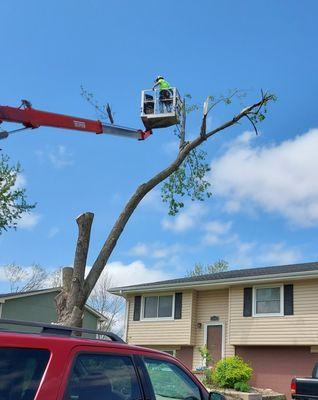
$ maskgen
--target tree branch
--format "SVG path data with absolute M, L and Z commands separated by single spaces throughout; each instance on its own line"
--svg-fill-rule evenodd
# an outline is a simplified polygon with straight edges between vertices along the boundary
M 222 97 L 217 100 L 217 101 L 212 104 L 211 105 L 208 109 L 207 114 L 214 108 L 219 104 L 223 102 L 226 102 L 227 99 L 232 99 L 235 95 L 239 93 L 240 91 L 236 89 L 232 91 L 234 92 L 227 97 L 222 96 Z
M 258 131 L 256 125 L 253 120 L 248 116 L 250 115 L 245 115 L 245 117 L 249 120 L 253 127 L 256 134 L 257 135 L 258 135 Z
M 210 97 L 207 97 L 207 98 L 204 103 L 203 110 L 203 116 L 201 125 L 200 134 L 201 137 L 205 137 L 206 133 L 206 121 L 209 110 L 209 101 Z
M 183 148 L 179 151 L 177 158 L 167 167 L 158 173 L 145 183 L 141 184 L 126 204 L 124 209 L 115 223 L 99 253 L 84 283 L 84 298 L 88 297 L 102 272 L 121 234 L 134 211 L 146 194 L 163 181 L 178 169 L 186 157 L 190 152 L 212 136 L 235 124 L 241 119 L 247 115 L 256 108 L 264 105 L 269 101 L 275 98 L 271 95 L 264 95 L 260 101 L 247 107 L 227 122 L 202 136 L 200 135 L 192 141 L 185 144 Z

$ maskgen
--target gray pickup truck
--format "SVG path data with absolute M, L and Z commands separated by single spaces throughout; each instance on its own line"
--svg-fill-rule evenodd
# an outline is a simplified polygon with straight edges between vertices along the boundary
M 318 400 L 318 363 L 316 363 L 314 367 L 312 372 L 312 376 L 307 378 L 293 378 L 291 384 L 291 390 L 292 398 L 296 400 Z

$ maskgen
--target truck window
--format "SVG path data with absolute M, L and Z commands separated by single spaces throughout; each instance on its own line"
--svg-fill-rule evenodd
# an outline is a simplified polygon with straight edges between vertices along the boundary
M 83 353 L 77 356 L 68 384 L 67 390 L 64 396 L 64 400 L 137 400 L 142 398 L 134 366 L 130 357 L 104 354 L 97 354 Z
M 146 366 L 155 394 L 157 400 L 177 399 L 182 400 L 186 399 L 199 400 L 201 399 L 201 395 L 199 387 L 195 383 L 184 371 L 175 364 L 157 359 L 144 358 L 144 362 Z
M 0 348 L 0 400 L 6 400 L 10 399 L 19 400 L 33 400 L 37 392 L 39 385 L 47 364 L 50 354 L 48 350 L 36 349 L 12 348 Z

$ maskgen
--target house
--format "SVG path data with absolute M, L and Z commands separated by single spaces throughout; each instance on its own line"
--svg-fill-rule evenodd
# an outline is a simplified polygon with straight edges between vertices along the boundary
M 128 342 L 169 352 L 179 358 L 190 368 L 194 370 L 203 365 L 199 350 L 199 346 L 207 345 L 214 361 L 227 356 L 238 355 L 251 364 L 254 370 L 252 385 L 264 388 L 270 388 L 288 394 L 292 376 L 310 375 L 314 362 L 318 361 L 318 262 L 301 264 L 236 270 L 225 272 L 111 289 L 112 293 L 122 296 L 127 300 L 126 305 L 125 335 Z
M 43 322 L 47 323 L 56 322 L 57 316 L 54 299 L 61 289 L 59 288 L 52 288 L 50 289 L 45 289 L 14 293 L 0 294 L 0 318 L 37 322 Z M 93 329 L 97 329 L 106 318 L 96 310 L 86 305 L 84 313 L 83 326 L 84 328 Z M 6 328 L 10 329 L 10 325 Z

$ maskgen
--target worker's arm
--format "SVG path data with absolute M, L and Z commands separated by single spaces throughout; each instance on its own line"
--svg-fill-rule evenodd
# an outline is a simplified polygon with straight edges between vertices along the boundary
M 155 83 L 152 89 L 152 90 L 156 90 L 154 89 L 159 86 L 159 82 Z

